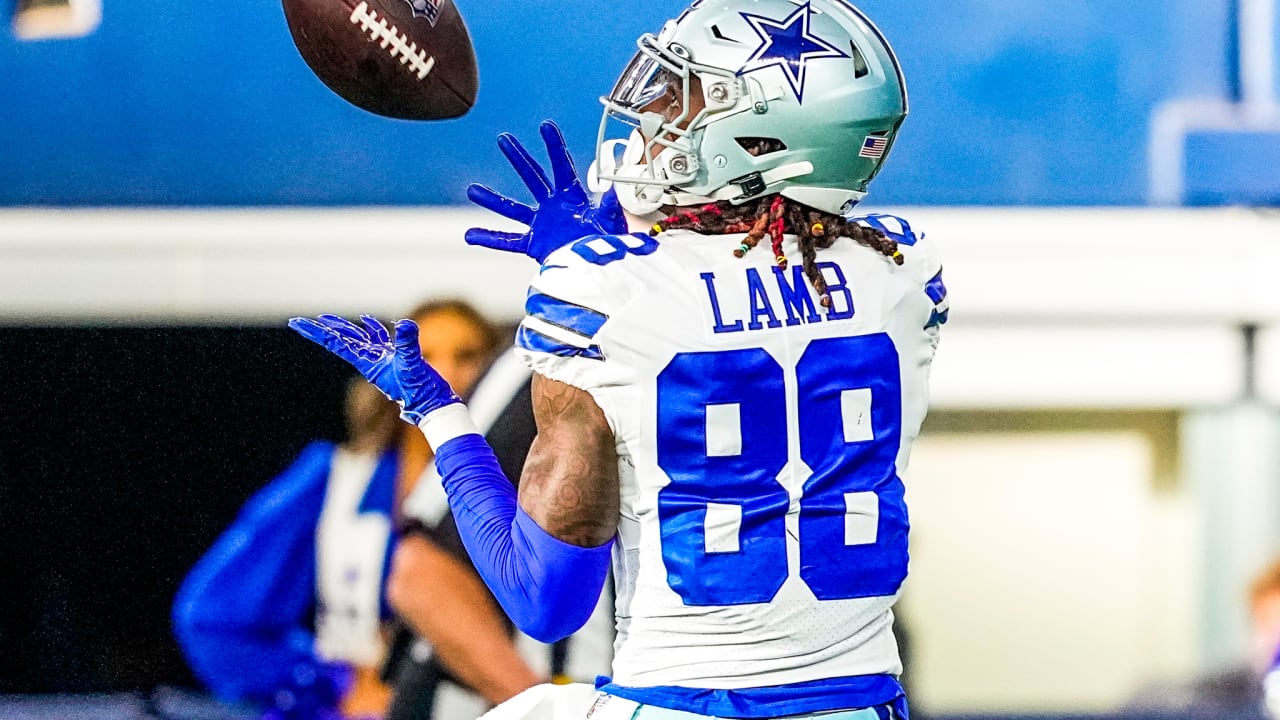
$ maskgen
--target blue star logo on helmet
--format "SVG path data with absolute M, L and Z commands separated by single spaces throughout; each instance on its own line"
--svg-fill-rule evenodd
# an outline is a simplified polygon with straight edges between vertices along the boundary
M 411 8 L 413 17 L 419 17 L 424 18 L 434 27 L 438 19 L 440 10 L 441 0 L 405 0 Z
M 849 54 L 810 32 L 810 19 L 814 15 L 809 3 L 804 3 L 784 19 L 778 20 L 748 13 L 740 13 L 758 34 L 761 42 L 737 74 L 741 75 L 766 68 L 778 67 L 785 75 L 798 102 L 802 103 L 807 65 L 812 60 L 827 58 L 850 58 Z

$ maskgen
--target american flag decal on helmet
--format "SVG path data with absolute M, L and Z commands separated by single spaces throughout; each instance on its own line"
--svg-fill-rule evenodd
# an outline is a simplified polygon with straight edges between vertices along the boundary
M 876 133 L 866 137 L 858 154 L 862 157 L 877 160 L 882 158 L 887 150 L 888 142 L 887 133 Z

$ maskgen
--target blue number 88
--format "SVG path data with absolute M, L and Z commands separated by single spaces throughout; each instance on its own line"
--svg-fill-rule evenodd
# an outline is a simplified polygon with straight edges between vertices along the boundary
M 678 354 L 658 376 L 658 464 L 671 480 L 657 495 L 662 549 L 669 585 L 687 605 L 735 605 L 770 601 L 788 578 L 785 518 L 791 497 L 776 478 L 788 461 L 786 389 L 783 369 L 763 348 Z M 887 334 L 813 340 L 796 365 L 800 457 L 812 472 L 804 484 L 799 517 L 800 577 L 821 601 L 895 594 L 906 576 L 908 519 L 895 463 L 901 436 L 901 381 L 896 350 Z

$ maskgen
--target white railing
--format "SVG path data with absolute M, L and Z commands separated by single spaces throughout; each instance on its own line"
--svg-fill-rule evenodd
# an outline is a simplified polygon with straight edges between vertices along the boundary
M 1280 405 L 1280 295 L 1274 274 L 1280 266 L 1280 215 L 1238 210 L 916 208 L 898 210 L 941 244 L 953 307 L 935 368 L 934 399 L 942 407 L 1182 407 L 1223 405 L 1255 392 Z M 467 246 L 461 239 L 466 227 L 493 224 L 489 214 L 465 209 L 350 209 L 120 210 L 0 210 L 0 323 L 275 324 L 292 315 L 326 312 L 396 315 L 426 296 L 462 296 L 496 319 L 518 321 L 534 266 L 528 259 Z

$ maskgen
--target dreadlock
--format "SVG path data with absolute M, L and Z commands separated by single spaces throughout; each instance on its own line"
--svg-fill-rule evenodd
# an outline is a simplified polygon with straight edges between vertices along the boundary
M 830 307 L 831 301 L 826 281 L 817 267 L 817 250 L 829 248 L 839 237 L 846 237 L 875 250 L 899 265 L 904 261 L 896 242 L 879 230 L 858 224 L 838 215 L 818 211 L 785 199 L 780 195 L 770 195 L 737 205 L 724 201 L 706 205 L 696 211 L 681 211 L 658 221 L 649 232 L 652 236 L 671 229 L 688 229 L 705 234 L 720 234 L 747 233 L 740 246 L 733 251 L 735 256 L 740 258 L 753 249 L 768 235 L 777 266 L 786 269 L 787 261 L 782 246 L 784 234 L 796 234 L 803 262 L 803 271 L 817 292 L 824 307 Z

